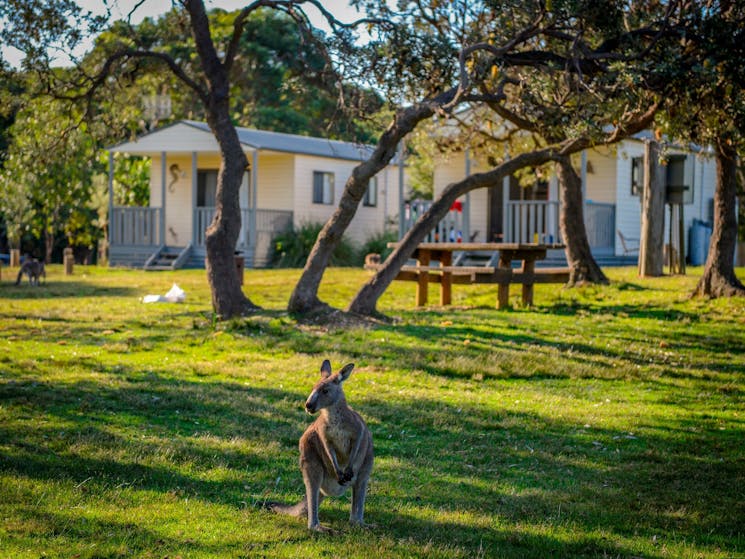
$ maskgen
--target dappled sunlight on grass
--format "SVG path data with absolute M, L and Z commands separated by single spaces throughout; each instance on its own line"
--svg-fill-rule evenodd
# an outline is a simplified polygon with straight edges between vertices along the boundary
M 745 536 L 739 519 L 745 517 L 745 380 L 745 300 L 688 300 L 695 276 L 639 280 L 633 270 L 610 270 L 612 285 L 569 290 L 537 285 L 535 308 L 494 311 L 495 291 L 481 286 L 456 286 L 457 308 L 413 308 L 413 286 L 394 284 L 378 306 L 393 321 L 364 324 L 299 322 L 282 310 L 299 270 L 246 271 L 246 290 L 254 301 L 268 308 L 254 316 L 218 324 L 213 318 L 203 270 L 159 274 L 78 267 L 72 279 L 52 265 L 46 288 L 0 286 L 0 555 L 36 559 L 40 556 L 215 557 L 296 556 L 395 557 L 732 557 L 745 554 Z M 276 516 L 259 509 L 264 500 L 298 501 L 304 490 L 297 462 L 297 439 L 311 420 L 302 405 L 325 357 L 336 366 L 355 361 L 356 368 L 345 389 L 350 404 L 366 418 L 374 437 L 376 460 L 365 518 L 376 527 L 361 531 L 348 527 L 350 496 L 324 501 L 320 519 L 339 532 L 333 536 L 309 536 L 302 520 Z M 366 271 L 329 269 L 320 296 L 340 308 L 368 277 Z M 180 305 L 143 305 L 142 295 L 167 291 L 174 281 L 187 291 L 187 302 Z

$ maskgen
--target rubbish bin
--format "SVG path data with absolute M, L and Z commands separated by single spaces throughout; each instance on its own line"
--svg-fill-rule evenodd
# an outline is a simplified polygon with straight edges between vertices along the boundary
M 243 285 L 244 277 L 245 259 L 241 252 L 236 252 L 234 257 L 240 285 Z
M 705 264 L 708 254 L 709 245 L 712 232 L 711 225 L 695 218 L 689 231 L 689 260 L 691 265 L 698 266 Z

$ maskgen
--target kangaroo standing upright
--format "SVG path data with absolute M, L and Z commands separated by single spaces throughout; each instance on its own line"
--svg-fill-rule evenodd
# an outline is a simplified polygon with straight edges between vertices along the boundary
M 271 510 L 296 516 L 307 515 L 309 529 L 323 531 L 318 518 L 318 508 L 324 496 L 340 496 L 351 486 L 353 490 L 350 523 L 363 525 L 364 507 L 368 482 L 373 464 L 373 453 L 372 436 L 363 419 L 347 405 L 342 386 L 351 374 L 355 364 L 348 364 L 333 375 L 329 360 L 324 360 L 321 369 L 321 379 L 313 388 L 305 404 L 306 411 L 311 414 L 320 412 L 318 418 L 306 429 L 299 442 L 300 464 L 306 491 L 304 499 L 295 506 L 270 505 Z

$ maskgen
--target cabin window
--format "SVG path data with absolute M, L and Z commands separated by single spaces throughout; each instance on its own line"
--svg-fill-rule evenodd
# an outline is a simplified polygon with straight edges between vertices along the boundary
M 334 174 L 325 172 L 313 171 L 313 203 L 330 205 L 334 203 Z
M 631 196 L 640 196 L 643 190 L 643 182 L 644 174 L 643 157 L 633 157 L 631 160 Z
M 216 207 L 216 193 L 218 170 L 199 170 L 197 173 L 197 207 Z
M 378 200 L 378 186 L 377 177 L 372 177 L 369 182 L 363 201 L 363 206 L 373 207 L 377 206 Z

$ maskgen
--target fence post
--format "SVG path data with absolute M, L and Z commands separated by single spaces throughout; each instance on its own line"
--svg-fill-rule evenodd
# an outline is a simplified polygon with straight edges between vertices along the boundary
M 64 272 L 66 276 L 73 275 L 73 268 L 74 260 L 73 249 L 70 247 L 68 247 L 63 250 L 63 254 Z

